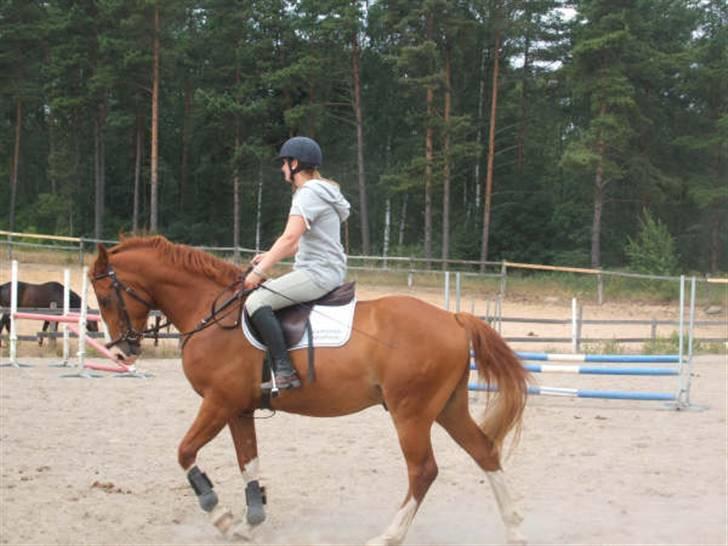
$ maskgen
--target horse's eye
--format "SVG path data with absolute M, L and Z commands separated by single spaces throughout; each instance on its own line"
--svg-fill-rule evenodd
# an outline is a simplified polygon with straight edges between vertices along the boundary
M 98 301 L 99 305 L 103 307 L 108 307 L 110 304 L 110 299 L 106 297 L 102 297 L 98 299 Z

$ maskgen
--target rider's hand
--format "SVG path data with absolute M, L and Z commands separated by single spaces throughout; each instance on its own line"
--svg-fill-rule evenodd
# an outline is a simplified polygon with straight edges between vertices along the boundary
M 258 254 L 251 259 L 250 264 L 254 266 L 258 264 L 262 260 L 266 253 L 262 253 Z
M 252 271 L 245 277 L 244 283 L 244 287 L 247 291 L 255 288 L 261 284 L 265 280 L 263 277 Z

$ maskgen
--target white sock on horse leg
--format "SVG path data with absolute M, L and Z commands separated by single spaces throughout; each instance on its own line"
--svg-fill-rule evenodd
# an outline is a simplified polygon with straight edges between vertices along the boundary
M 252 481 L 259 480 L 259 461 L 257 457 L 252 459 L 246 464 L 244 469 L 241 472 L 245 485 Z
M 374 538 L 367 542 L 367 546 L 394 546 L 402 543 L 406 534 L 410 527 L 418 507 L 418 503 L 414 498 L 410 498 L 400 509 L 396 514 L 392 522 L 382 535 Z
M 485 472 L 488 478 L 494 493 L 499 510 L 506 529 L 507 539 L 510 544 L 525 544 L 527 539 L 520 533 L 519 525 L 524 520 L 517 510 L 508 490 L 503 471 L 499 470 L 494 472 Z

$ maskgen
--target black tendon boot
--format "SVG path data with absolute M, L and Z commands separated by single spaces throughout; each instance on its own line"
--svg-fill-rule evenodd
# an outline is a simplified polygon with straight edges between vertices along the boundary
M 256 311 L 251 317 L 252 322 L 267 346 L 271 357 L 272 366 L 275 376 L 275 383 L 280 390 L 300 387 L 302 384 L 290 362 L 285 342 L 279 321 L 275 316 L 270 306 L 263 306 Z

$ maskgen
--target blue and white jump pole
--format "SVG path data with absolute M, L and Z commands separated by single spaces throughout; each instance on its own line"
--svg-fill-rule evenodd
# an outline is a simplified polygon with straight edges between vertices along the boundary
M 689 393 L 691 384 L 693 332 L 695 308 L 695 278 L 692 279 L 691 288 L 687 359 L 684 349 L 685 277 L 680 276 L 679 354 L 648 355 L 602 354 L 566 354 L 527 352 L 516 352 L 517 356 L 522 360 L 526 369 L 533 373 L 560 373 L 588 375 L 653 376 L 678 376 L 678 385 L 675 392 L 661 392 L 606 390 L 595 390 L 540 386 L 530 386 L 527 393 L 534 395 L 608 399 L 654 401 L 671 402 L 675 409 L 684 409 L 690 407 Z M 475 391 L 495 391 L 496 387 L 470 382 L 469 389 Z M 655 367 L 649 364 L 675 364 L 672 366 Z M 624 364 L 647 364 L 649 366 L 624 366 Z M 477 370 L 476 365 L 471 361 L 470 370 Z M 585 365 L 594 363 L 603 364 L 599 366 Z M 608 364 L 620 364 L 615 367 Z

